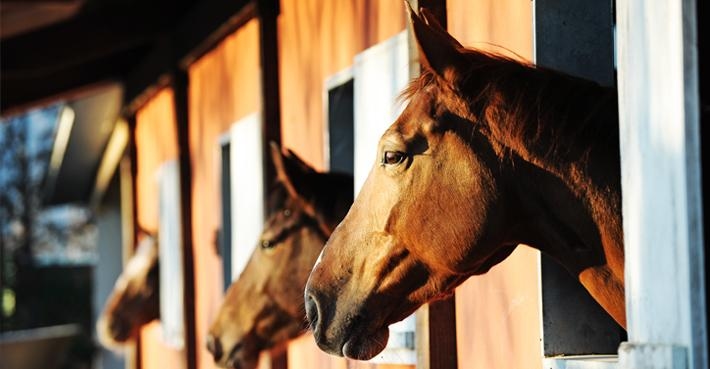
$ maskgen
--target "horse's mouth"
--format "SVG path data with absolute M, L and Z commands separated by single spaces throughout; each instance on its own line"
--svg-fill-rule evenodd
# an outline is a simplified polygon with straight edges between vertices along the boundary
M 374 324 L 375 322 L 361 318 L 359 319 L 355 318 L 344 325 L 334 324 L 324 330 L 322 326 L 317 327 L 313 332 L 315 340 L 320 349 L 329 354 L 357 360 L 368 360 L 383 351 L 387 343 L 389 335 L 388 325 Z M 330 332 L 326 334 L 326 330 Z
M 258 363 L 258 354 L 251 354 L 245 350 L 245 346 L 243 342 L 235 344 L 218 365 L 228 369 L 252 369 L 256 367 Z
M 389 330 L 386 326 L 375 330 L 372 334 L 353 335 L 346 340 L 341 348 L 342 357 L 343 356 L 350 359 L 361 360 L 368 360 L 374 357 L 378 354 L 383 351 L 388 341 L 389 335 Z
M 252 369 L 256 368 L 258 361 L 258 357 L 252 358 L 248 358 L 238 355 L 234 354 L 228 356 L 225 362 L 224 367 L 228 369 Z

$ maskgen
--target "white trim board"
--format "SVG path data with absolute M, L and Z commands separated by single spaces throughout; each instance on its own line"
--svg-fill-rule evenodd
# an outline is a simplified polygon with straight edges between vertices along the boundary
M 259 113 L 255 113 L 241 119 L 232 125 L 230 131 L 230 156 L 232 243 L 231 258 L 232 280 L 236 280 L 239 276 L 248 262 L 262 232 L 264 220 L 264 199 L 263 176 L 264 165 L 262 145 L 262 118 Z
M 645 353 L 661 353 L 654 358 L 665 361 L 654 363 L 654 367 L 703 369 L 708 367 L 705 295 L 703 262 L 702 191 L 700 180 L 700 150 L 696 3 L 692 0 L 617 0 L 617 36 L 623 219 L 625 243 L 626 306 L 629 340 L 620 349 L 620 363 L 630 368 L 643 367 L 648 364 Z
M 404 108 L 396 100 L 409 81 L 409 60 L 407 34 L 405 30 L 393 37 L 356 55 L 353 68 L 354 88 L 354 173 L 354 187 L 356 196 L 376 161 L 376 150 L 380 137 L 399 115 Z M 416 364 L 416 352 L 413 348 L 416 318 L 412 315 L 403 321 L 390 325 L 390 337 L 386 349 L 370 361 L 376 363 L 401 364 Z

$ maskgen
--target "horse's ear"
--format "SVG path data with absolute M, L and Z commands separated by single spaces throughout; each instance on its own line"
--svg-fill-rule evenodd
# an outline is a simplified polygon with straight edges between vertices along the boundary
M 299 199 L 303 199 L 308 198 L 308 194 L 303 193 L 307 176 L 315 172 L 313 168 L 306 163 L 291 150 L 282 150 L 280 146 L 274 142 L 270 142 L 270 146 L 272 159 L 275 167 L 278 181 L 282 183 L 288 192 L 290 196 Z
M 467 65 L 466 57 L 461 51 L 463 48 L 460 43 L 444 30 L 433 15 L 427 10 L 422 8 L 418 16 L 407 2 L 407 7 L 410 18 L 419 49 L 420 62 L 423 68 L 430 70 L 440 77 L 451 83 L 455 83 L 459 75 L 463 72 Z

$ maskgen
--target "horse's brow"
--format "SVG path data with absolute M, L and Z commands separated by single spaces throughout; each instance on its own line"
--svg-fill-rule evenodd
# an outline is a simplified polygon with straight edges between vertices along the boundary
M 402 133 L 396 130 L 388 130 L 383 136 L 381 140 L 381 144 L 390 143 L 390 144 L 399 145 L 404 145 L 406 142 Z

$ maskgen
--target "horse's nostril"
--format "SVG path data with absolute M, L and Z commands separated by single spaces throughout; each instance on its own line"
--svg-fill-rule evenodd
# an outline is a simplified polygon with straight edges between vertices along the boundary
M 223 354 L 222 347 L 219 338 L 211 334 L 209 334 L 207 338 L 207 349 L 212 353 L 214 360 L 215 361 L 219 361 Z
M 306 315 L 312 329 L 314 331 L 316 330 L 319 318 L 319 309 L 318 304 L 315 298 L 312 294 L 307 294 L 305 304 L 306 311 Z

